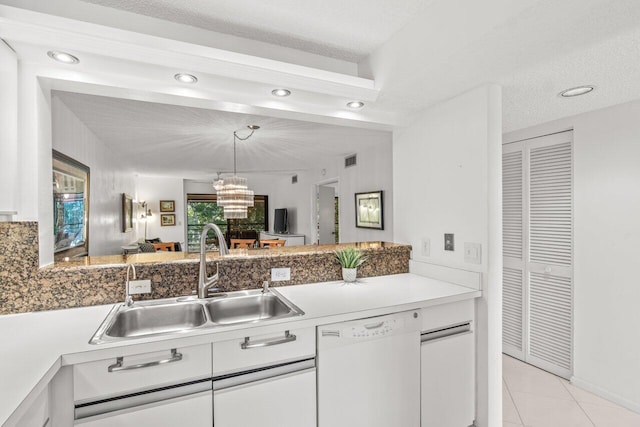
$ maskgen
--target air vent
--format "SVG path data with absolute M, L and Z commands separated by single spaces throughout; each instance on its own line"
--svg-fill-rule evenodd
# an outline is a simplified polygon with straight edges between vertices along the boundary
M 291 181 L 292 184 L 296 184 L 298 181 L 298 177 L 299 176 L 296 175 L 292 176 Z
M 356 164 L 356 154 L 355 154 L 345 158 L 345 168 L 349 167 L 357 165 Z

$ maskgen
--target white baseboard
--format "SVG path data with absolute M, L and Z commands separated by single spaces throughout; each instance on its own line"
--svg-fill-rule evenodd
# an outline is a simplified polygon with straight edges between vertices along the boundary
M 640 414 L 640 403 L 632 401 L 589 382 L 576 377 L 572 376 L 570 380 L 573 385 L 619 405 Z
M 478 290 L 482 290 L 482 273 L 450 267 L 442 265 L 423 262 L 421 261 L 409 260 L 409 270 L 411 273 L 440 280 L 471 288 Z

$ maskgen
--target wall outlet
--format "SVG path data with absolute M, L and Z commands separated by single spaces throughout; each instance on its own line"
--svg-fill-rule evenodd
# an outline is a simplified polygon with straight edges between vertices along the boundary
M 130 280 L 129 283 L 129 294 L 133 295 L 134 294 L 142 294 L 151 292 L 151 280 Z
M 272 268 L 271 271 L 271 280 L 272 282 L 281 281 L 286 281 L 290 280 L 290 268 Z
M 454 251 L 454 234 L 452 233 L 445 233 L 444 236 L 444 250 L 447 251 Z
M 430 239 L 428 238 L 422 238 L 421 241 L 421 255 L 426 257 L 430 256 Z
M 477 264 L 481 264 L 481 244 L 476 243 L 464 242 L 464 262 L 469 263 Z

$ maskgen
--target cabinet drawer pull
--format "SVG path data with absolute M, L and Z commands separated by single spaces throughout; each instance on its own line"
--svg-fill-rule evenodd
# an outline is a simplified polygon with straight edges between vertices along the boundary
M 421 342 L 424 343 L 438 339 L 442 338 L 451 337 L 458 335 L 465 334 L 471 332 L 471 323 L 469 322 L 458 324 L 447 327 L 428 331 L 421 334 Z
M 120 371 L 137 369 L 149 367 L 156 366 L 163 364 L 180 361 L 183 357 L 182 353 L 177 352 L 177 348 L 171 349 L 171 356 L 170 358 L 138 364 L 124 366 L 124 357 L 116 357 L 116 363 L 109 366 L 108 368 L 108 372 L 115 372 Z
M 294 341 L 297 339 L 296 335 L 292 334 L 287 330 L 284 337 L 271 340 L 263 340 L 251 342 L 249 337 L 245 337 L 244 342 L 240 343 L 241 349 L 248 349 L 276 345 Z

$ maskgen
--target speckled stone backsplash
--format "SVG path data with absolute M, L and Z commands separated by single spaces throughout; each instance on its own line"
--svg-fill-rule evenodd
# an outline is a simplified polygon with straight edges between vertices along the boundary
M 191 254 L 160 254 L 156 257 L 126 256 L 94 257 L 89 260 L 38 268 L 38 222 L 0 222 L 0 314 L 17 313 L 115 303 L 124 300 L 124 287 L 127 262 L 135 263 L 138 279 L 151 279 L 152 293 L 134 298 L 155 299 L 194 294 L 197 288 L 198 276 L 198 256 Z M 215 261 L 218 261 L 220 278 L 218 285 L 224 291 L 259 288 L 264 280 L 270 280 L 271 268 L 287 267 L 291 269 L 291 280 L 273 283 L 278 286 L 341 280 L 341 267 L 334 258 L 333 249 L 352 244 L 276 248 L 249 251 L 249 256 L 230 256 L 219 258 L 213 254 L 207 254 L 209 274 L 215 273 Z M 358 277 L 366 277 L 404 273 L 409 269 L 410 246 L 383 242 L 358 244 L 369 259 L 358 270 Z

